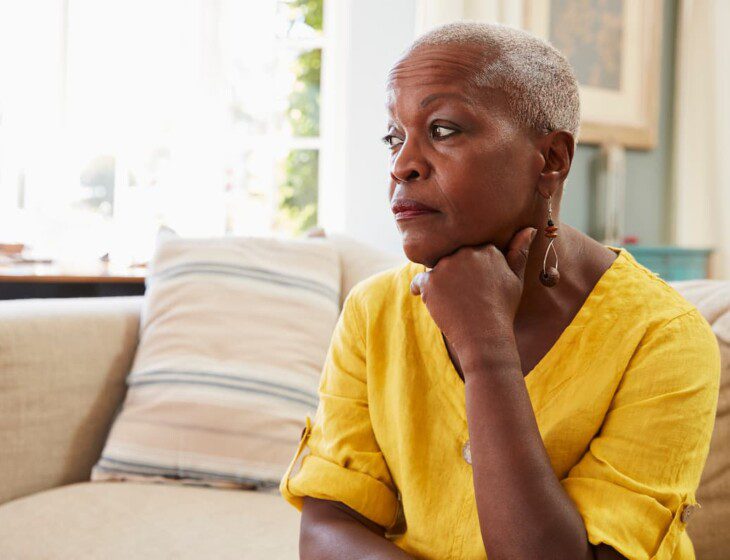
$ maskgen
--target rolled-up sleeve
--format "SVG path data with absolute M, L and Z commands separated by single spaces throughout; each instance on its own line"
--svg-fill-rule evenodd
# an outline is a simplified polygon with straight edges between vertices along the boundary
M 720 377 L 720 354 L 717 340 L 709 325 L 695 308 L 647 331 L 627 366 L 600 431 L 592 441 L 586 453 L 561 482 L 583 519 L 589 541 L 593 544 L 606 543 L 630 560 L 650 559 L 663 560 L 673 558 L 689 517 L 684 508 L 696 507 L 696 492 L 707 457 L 715 419 Z
M 342 502 L 370 520 L 386 528 L 394 524 L 398 510 L 397 492 L 388 467 L 374 435 L 371 423 L 368 402 L 365 351 L 359 295 L 355 286 L 347 296 L 334 330 L 319 383 L 319 402 L 313 421 L 306 417 L 299 445 L 289 466 L 279 485 L 280 492 L 287 501 L 301 511 L 305 496 Z M 301 454 L 301 467 L 294 471 Z

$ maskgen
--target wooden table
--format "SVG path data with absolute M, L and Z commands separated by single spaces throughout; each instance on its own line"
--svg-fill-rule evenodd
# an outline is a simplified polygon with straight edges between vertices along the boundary
M 36 264 L 14 263 L 0 264 L 0 300 L 34 298 L 83 297 L 138 295 L 144 294 L 145 286 L 146 267 L 117 266 L 108 262 L 99 261 L 86 263 L 59 262 Z

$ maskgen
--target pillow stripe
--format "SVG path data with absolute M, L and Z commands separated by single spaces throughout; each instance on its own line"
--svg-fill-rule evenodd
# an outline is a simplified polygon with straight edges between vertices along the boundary
M 196 274 L 220 274 L 266 281 L 283 285 L 302 288 L 325 296 L 334 300 L 339 304 L 339 291 L 319 282 L 309 280 L 294 276 L 281 274 L 250 267 L 246 267 L 216 263 L 200 262 L 174 266 L 149 275 L 146 279 L 146 286 L 183 275 Z
M 306 405 L 316 409 L 317 402 L 273 392 L 232 384 L 217 382 L 187 379 L 168 379 L 166 380 L 141 380 L 128 382 L 128 386 L 163 385 L 171 385 L 175 384 L 190 385 L 197 385 L 220 388 L 250 393 L 273 396 L 281 399 Z
M 207 470 L 183 468 L 172 468 L 139 462 L 127 461 L 112 458 L 106 456 L 102 456 L 98 468 L 110 472 L 116 472 L 123 473 L 128 469 L 143 473 L 151 471 L 158 473 L 176 477 L 195 478 L 209 477 L 257 486 L 262 482 L 255 478 L 234 475 Z M 124 470 L 117 469 L 114 464 L 124 468 Z M 272 480 L 269 486 L 279 483 Z
M 285 391 L 298 394 L 316 401 L 319 399 L 318 392 L 314 391 L 308 391 L 287 385 L 272 382 L 258 378 L 249 377 L 241 375 L 222 374 L 217 372 L 201 371 L 166 370 L 162 369 L 139 372 L 132 372 L 127 378 L 127 382 L 140 378 L 167 375 L 169 375 L 212 377 L 240 382 L 247 382 Z

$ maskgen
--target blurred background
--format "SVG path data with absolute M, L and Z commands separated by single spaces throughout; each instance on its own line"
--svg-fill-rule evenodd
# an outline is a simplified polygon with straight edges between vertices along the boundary
M 458 19 L 483 19 L 523 27 L 546 37 L 572 60 L 584 88 L 587 137 L 581 136 L 562 202 L 561 219 L 605 243 L 630 246 L 637 257 L 666 279 L 730 277 L 730 174 L 723 164 L 730 145 L 730 40 L 730 2 L 703 0 L 0 0 L 0 243 L 3 249 L 0 274 L 33 277 L 44 264 L 105 262 L 125 268 L 118 278 L 135 276 L 129 268 L 142 265 L 152 256 L 156 232 L 163 226 L 185 236 L 252 235 L 301 236 L 315 227 L 346 233 L 377 247 L 399 254 L 401 241 L 387 201 L 388 152 L 379 140 L 385 131 L 384 82 L 389 66 L 414 37 L 431 26 Z M 643 112 L 631 123 L 610 109 L 625 105 L 610 89 L 629 93 Z

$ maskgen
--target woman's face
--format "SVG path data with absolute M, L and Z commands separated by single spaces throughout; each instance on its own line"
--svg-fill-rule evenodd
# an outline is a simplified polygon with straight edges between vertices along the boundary
M 515 232 L 525 227 L 537 225 L 537 182 L 545 161 L 533 136 L 511 118 L 504 93 L 494 90 L 477 91 L 470 86 L 474 70 L 484 59 L 475 48 L 440 45 L 419 48 L 396 63 L 388 76 L 387 103 L 389 115 L 387 136 L 383 139 L 391 149 L 389 198 L 392 206 L 400 199 L 411 199 L 436 210 L 401 220 L 394 214 L 406 255 L 412 261 L 433 267 L 439 259 L 465 245 L 492 243 L 504 250 Z

